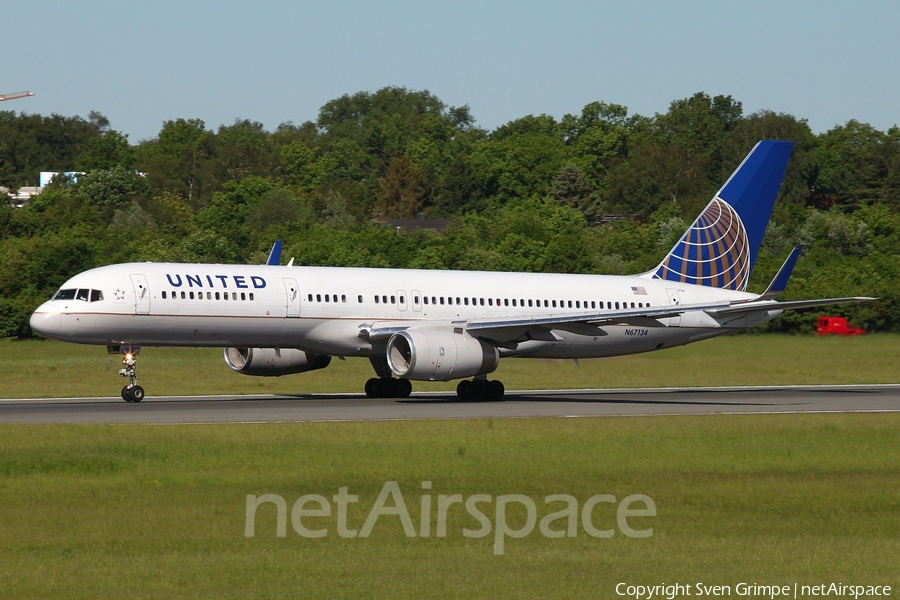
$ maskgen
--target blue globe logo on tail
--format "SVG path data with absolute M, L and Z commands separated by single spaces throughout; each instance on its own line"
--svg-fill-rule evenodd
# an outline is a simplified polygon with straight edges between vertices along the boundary
M 750 272 L 750 253 L 748 235 L 738 213 L 727 203 L 719 198 L 714 198 L 685 234 L 677 245 L 656 270 L 654 278 L 663 279 L 733 290 L 745 290 Z
M 793 148 L 793 142 L 775 141 L 759 141 L 663 261 L 652 271 L 643 275 L 650 278 L 741 291 L 745 291 Z

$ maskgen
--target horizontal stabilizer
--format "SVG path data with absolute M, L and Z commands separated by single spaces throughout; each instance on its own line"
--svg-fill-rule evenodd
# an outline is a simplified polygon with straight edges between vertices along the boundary
M 788 310 L 840 304 L 872 302 L 878 299 L 873 297 L 847 297 L 845 298 L 833 298 L 804 300 L 781 302 L 770 300 L 755 300 L 737 303 L 727 308 L 705 310 L 712 316 L 719 316 L 775 310 Z

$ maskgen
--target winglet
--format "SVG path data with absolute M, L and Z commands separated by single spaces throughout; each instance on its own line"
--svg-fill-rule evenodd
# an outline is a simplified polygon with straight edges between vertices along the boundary
M 265 264 L 269 266 L 276 266 L 280 265 L 282 246 L 282 240 L 276 240 L 274 243 L 269 255 Z
M 796 245 L 793 249 L 764 293 L 757 300 L 773 299 L 783 293 L 786 288 L 797 260 L 802 249 L 802 245 Z

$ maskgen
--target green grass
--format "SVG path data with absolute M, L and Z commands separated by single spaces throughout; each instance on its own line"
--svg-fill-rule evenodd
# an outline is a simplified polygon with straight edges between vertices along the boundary
M 493 377 L 503 380 L 508 389 L 586 388 L 871 383 L 899 383 L 900 379 L 900 335 L 878 334 L 854 338 L 775 335 L 747 335 L 729 336 L 662 351 L 626 357 L 581 361 L 580 368 L 571 361 L 505 359 Z M 374 375 L 367 359 L 333 360 L 328 369 L 278 378 L 246 377 L 228 370 L 220 349 L 168 348 L 144 348 L 139 359 L 141 382 L 150 395 L 360 392 L 366 379 Z M 104 348 L 45 341 L 23 341 L 0 340 L 0 397 L 116 396 L 125 381 L 116 374 L 121 366 L 119 357 L 107 355 Z M 455 390 L 455 384 L 413 382 L 417 390 Z
M 900 414 L 853 414 L 497 420 L 189 426 L 0 426 L 0 598 L 27 598 L 536 597 L 613 597 L 616 583 L 703 582 L 735 586 L 739 581 L 772 584 L 812 583 L 900 584 L 896 563 L 900 550 Z M 478 525 L 458 504 L 450 511 L 447 538 L 406 538 L 397 517 L 381 517 L 369 538 L 344 539 L 335 534 L 336 517 L 309 519 L 310 526 L 329 528 L 322 539 L 302 538 L 289 527 L 285 538 L 275 536 L 275 512 L 271 505 L 259 508 L 256 537 L 244 537 L 246 495 L 280 494 L 290 505 L 304 493 L 331 497 L 344 485 L 361 498 L 349 510 L 348 525 L 359 530 L 385 481 L 398 481 L 417 528 L 422 481 L 431 481 L 435 505 L 437 494 L 524 494 L 537 501 L 538 521 L 551 510 L 542 501 L 547 494 L 572 494 L 581 503 L 594 494 L 647 494 L 656 502 L 657 516 L 631 519 L 636 528 L 653 527 L 653 535 L 647 539 L 589 537 L 579 523 L 575 538 L 549 539 L 535 531 L 523 539 L 507 539 L 503 556 L 492 554 L 493 537 L 468 539 L 460 531 Z M 599 505 L 594 514 L 598 526 L 616 527 L 613 505 Z M 510 511 L 510 524 L 520 526 L 524 512 Z M 494 522 L 494 503 L 482 506 Z

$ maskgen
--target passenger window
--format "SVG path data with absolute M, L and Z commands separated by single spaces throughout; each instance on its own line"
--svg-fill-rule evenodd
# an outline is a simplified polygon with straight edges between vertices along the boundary
M 549 303 L 548 300 L 544 300 L 544 307 L 549 307 Z
M 181 299 L 185 299 L 186 297 L 186 293 L 183 291 L 181 291 L 180 294 Z
M 572 302 L 570 299 L 568 302 L 568 308 L 572 308 Z
M 488 298 L 488 304 L 489 306 L 493 306 L 493 300 L 492 298 Z
M 232 292 L 232 300 L 236 301 L 237 299 L 237 292 Z
M 416 296 L 415 298 L 414 296 L 414 304 L 419 304 L 420 302 L 420 297 Z
M 396 297 L 392 295 L 390 298 L 391 302 L 391 304 L 396 304 Z
M 479 304 L 482 306 L 486 305 L 485 304 L 485 302 L 484 298 L 480 298 L 479 300 Z
M 581 308 L 581 304 L 580 301 L 576 301 L 575 303 L 576 307 L 575 305 L 576 308 Z M 571 306 L 571 301 L 570 303 L 570 308 Z
M 216 300 L 220 300 L 220 292 L 216 291 L 218 292 L 215 292 L 215 298 Z
M 387 297 L 388 296 L 384 295 L 382 297 L 382 302 L 383 304 L 387 304 L 388 302 Z
M 326 303 L 330 302 L 330 297 L 327 293 L 325 296 L 325 301 Z
M 379 296 L 376 295 L 374 298 L 375 304 L 379 304 Z
M 358 295 L 358 303 L 363 303 L 363 297 L 362 295 Z
M 162 295 L 161 293 L 162 299 L 166 299 L 167 295 L 166 291 L 162 291 Z
M 440 297 L 440 304 L 443 305 L 444 305 L 444 297 Z
M 426 295 L 424 298 L 423 296 L 423 303 L 426 305 L 430 304 L 429 303 L 429 299 Z
M 249 299 L 250 301 L 254 301 L 254 294 L 255 293 L 251 292 L 249 294 Z
M 313 301 L 313 296 L 312 294 L 308 294 L 308 301 L 311 302 Z
M 633 302 L 630 303 L 631 308 L 635 308 L 635 303 Z
M 615 307 L 618 311 L 619 307 L 620 309 L 619 302 L 615 302 Z
M 464 305 L 468 306 L 469 304 L 469 298 L 467 297 L 465 298 L 464 299 Z
M 341 295 L 341 301 L 342 303 L 346 303 L 347 302 L 346 297 L 346 295 Z
M 592 309 L 596 308 L 595 301 L 591 301 L 591 307 Z
M 533 303 L 533 302 L 530 298 L 528 301 L 528 307 L 532 307 Z
M 321 294 L 316 294 L 316 300 L 317 302 L 321 302 L 322 301 Z
M 509 299 L 504 299 L 504 306 L 509 306 Z
M 246 300 L 246 296 L 244 292 L 242 292 L 241 295 L 241 300 L 244 301 Z
M 552 303 L 552 307 L 555 308 L 556 308 L 557 305 L 556 300 L 553 300 Z
M 405 304 L 405 297 L 403 296 L 399 296 L 400 304 Z

